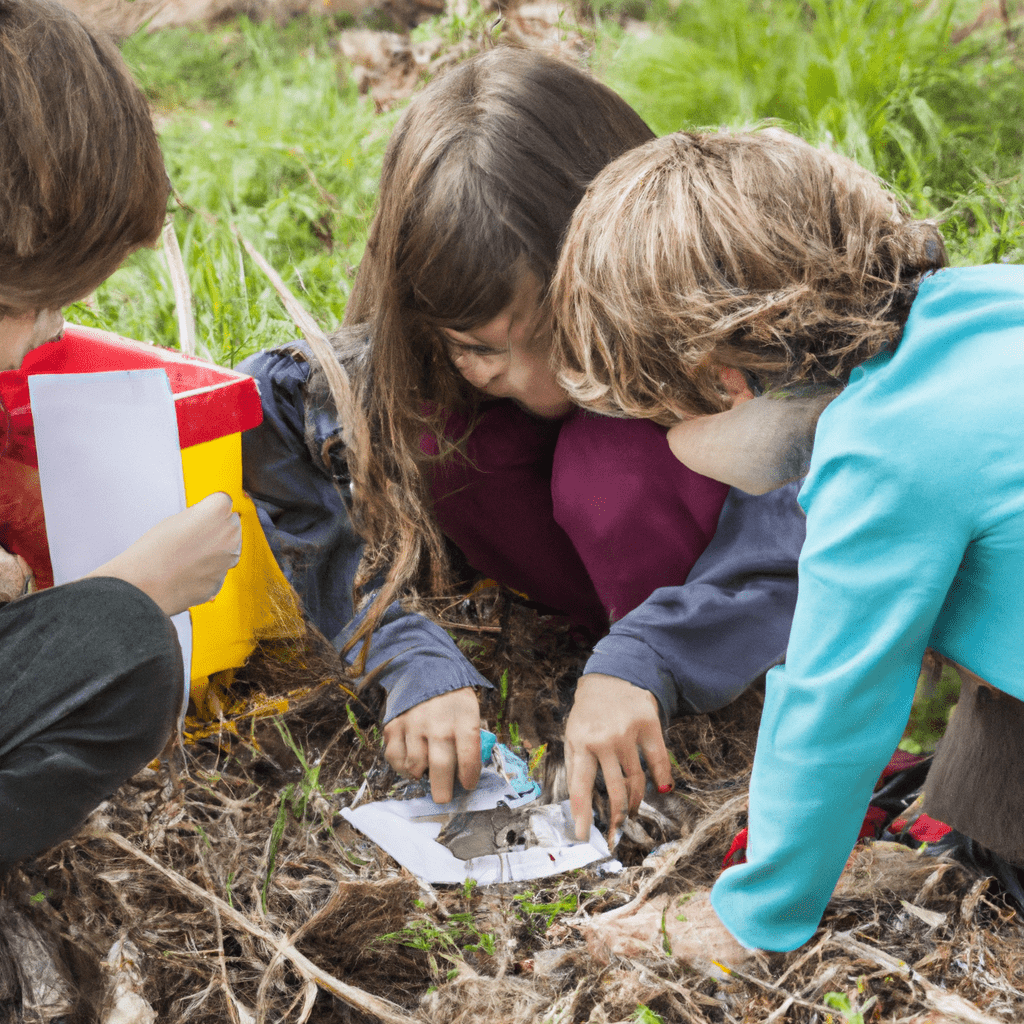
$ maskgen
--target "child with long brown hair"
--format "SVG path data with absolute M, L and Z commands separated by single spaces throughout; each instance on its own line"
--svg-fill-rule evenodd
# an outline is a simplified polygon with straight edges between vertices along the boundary
M 960 665 L 967 685 L 951 729 L 925 782 L 925 810 L 1020 866 L 1024 861 L 1019 788 L 997 783 L 1012 767 L 1022 722 L 1024 635 L 1024 427 L 1019 396 L 1024 387 L 1024 267 L 945 268 L 945 248 L 933 223 L 917 220 L 871 173 L 778 129 L 747 133 L 676 134 L 622 156 L 596 179 L 567 233 L 553 290 L 560 379 L 576 400 L 605 414 L 648 417 L 669 425 L 669 441 L 679 459 L 726 477 L 736 473 L 778 483 L 809 457 L 809 472 L 799 494 L 808 528 L 799 568 L 799 595 L 785 664 L 770 671 L 751 785 L 746 863 L 725 870 L 706 901 L 687 902 L 685 919 L 665 906 L 648 910 L 607 940 L 622 949 L 623 931 L 661 945 L 663 926 L 677 955 L 727 960 L 745 955 L 739 945 L 789 951 L 812 936 L 853 846 L 875 782 L 904 732 L 926 646 Z M 728 383 L 739 375 L 764 396 L 737 404 Z
M 0 597 L 0 867 L 45 849 L 71 834 L 94 807 L 157 755 L 171 735 L 185 693 L 181 653 L 170 616 L 212 597 L 238 558 L 242 531 L 228 495 L 216 494 L 157 525 L 128 549 L 84 579 L 24 596 L 30 573 L 24 560 L 0 548 L 0 576 L 18 585 Z M 58 340 L 63 326 L 61 307 L 90 293 L 136 248 L 157 241 L 165 216 L 169 184 L 147 104 L 113 44 L 89 32 L 71 11 L 48 0 L 0 0 L 0 370 L 18 368 L 29 349 Z
M 486 685 L 442 629 L 396 602 L 414 587 L 434 595 L 450 590 L 449 544 L 472 566 L 589 628 L 599 640 L 579 682 L 566 728 L 566 756 L 575 814 L 589 828 L 591 790 L 600 765 L 611 800 L 613 826 L 644 794 L 643 755 L 655 784 L 667 791 L 672 777 L 661 724 L 674 714 L 708 711 L 726 704 L 783 654 L 795 593 L 794 571 L 803 528 L 793 489 L 756 499 L 683 468 L 671 457 L 662 427 L 577 413 L 553 376 L 549 358 L 551 322 L 545 295 L 571 213 L 595 174 L 618 155 L 653 137 L 649 129 L 622 99 L 578 68 L 534 52 L 499 46 L 452 69 L 414 98 L 390 140 L 384 160 L 379 206 L 336 347 L 349 376 L 333 400 L 307 354 L 294 347 L 258 355 L 242 366 L 262 383 L 265 424 L 242 437 L 246 488 L 257 501 L 269 539 L 316 624 L 344 650 L 373 634 L 364 665 L 388 691 L 384 731 L 387 759 L 415 778 L 428 770 L 434 799 L 448 801 L 456 775 L 469 788 L 479 775 L 479 710 L 474 687 Z M 352 581 L 372 602 L 353 619 Z

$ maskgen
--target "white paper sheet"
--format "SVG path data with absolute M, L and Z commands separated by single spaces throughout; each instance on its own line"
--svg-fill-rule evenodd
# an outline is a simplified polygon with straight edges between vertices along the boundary
M 46 528 L 55 585 L 77 579 L 121 553 L 153 526 L 186 507 L 176 414 L 167 374 L 161 368 L 82 374 L 38 374 L 28 378 Z M 190 614 L 186 611 L 172 618 L 181 643 L 188 687 L 192 643 Z
M 573 838 L 569 802 L 558 805 L 540 805 L 531 797 L 519 799 L 500 775 L 485 767 L 478 788 L 461 801 L 458 797 L 449 804 L 438 805 L 428 796 L 405 800 L 379 801 L 340 811 L 349 822 L 412 873 L 430 883 L 460 884 L 469 879 L 485 884 L 549 877 L 611 857 L 605 840 L 593 825 L 588 842 L 578 842 Z M 442 822 L 421 820 L 430 817 L 496 807 L 501 799 L 512 809 L 531 806 L 531 825 L 539 837 L 543 835 L 545 844 L 464 860 L 457 859 L 449 849 L 435 841 L 443 826 Z M 622 868 L 616 860 L 607 865 L 613 870 Z

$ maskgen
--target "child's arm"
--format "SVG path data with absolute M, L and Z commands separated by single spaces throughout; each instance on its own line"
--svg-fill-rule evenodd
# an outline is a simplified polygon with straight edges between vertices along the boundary
M 232 512 L 230 496 L 219 491 L 177 514 L 166 519 L 150 530 L 124 552 L 87 575 L 87 577 L 114 577 L 132 584 L 152 598 L 166 615 L 171 616 L 213 598 L 220 589 L 227 571 L 237 564 L 241 551 L 242 535 L 239 515 Z
M 340 651 L 360 621 L 352 606 L 352 585 L 362 554 L 362 542 L 352 526 L 346 502 L 321 454 L 325 442 L 339 430 L 334 412 L 307 396 L 310 364 L 289 349 L 280 349 L 253 355 L 238 367 L 258 380 L 264 412 L 263 424 L 242 434 L 244 486 L 256 504 L 265 534 L 282 569 L 299 594 L 307 614 Z M 384 720 L 387 760 L 399 770 L 416 775 L 428 768 L 435 798 L 450 792 L 457 759 L 459 780 L 474 785 L 479 772 L 479 713 L 475 689 L 491 685 L 471 666 L 448 634 L 423 616 L 403 610 L 397 602 L 388 609 L 373 635 L 366 667 L 388 694 Z
M 715 535 L 682 586 L 659 588 L 642 604 L 614 624 L 587 661 L 584 678 L 610 678 L 631 688 L 619 690 L 616 713 L 608 709 L 597 731 L 591 731 L 586 705 L 574 706 L 566 726 L 567 747 L 577 756 L 589 749 L 589 756 L 611 767 L 611 749 L 635 750 L 637 737 L 646 738 L 645 752 L 662 746 L 660 726 L 680 714 L 704 713 L 727 705 L 784 655 L 796 599 L 798 557 L 804 537 L 805 520 L 796 499 L 798 485 L 791 484 L 759 497 L 731 491 L 721 512 Z M 570 789 L 578 831 L 589 828 L 591 790 L 582 774 Z M 638 782 L 630 788 L 629 810 L 634 812 L 644 791 Z M 658 785 L 671 782 L 651 772 Z M 657 724 L 657 744 L 649 737 Z
M 808 511 L 808 534 L 800 564 L 800 593 L 785 665 L 770 672 L 750 788 L 748 861 L 722 873 L 712 893 L 714 907 L 729 930 L 748 945 L 775 950 L 795 949 L 812 936 L 853 846 L 876 780 L 900 739 L 908 717 L 924 650 L 971 536 L 971 497 L 955 484 L 957 477 L 937 470 L 943 445 L 964 479 L 976 479 L 948 443 L 949 432 L 914 431 L 897 417 L 868 419 L 857 406 L 845 415 L 848 430 L 841 441 L 855 438 L 856 452 L 830 455 L 819 434 L 812 471 L 800 497 Z

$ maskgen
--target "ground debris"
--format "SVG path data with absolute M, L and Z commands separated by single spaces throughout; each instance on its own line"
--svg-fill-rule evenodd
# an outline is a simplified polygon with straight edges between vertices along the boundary
M 653 796 L 640 824 L 654 847 L 624 838 L 617 853 L 627 868 L 615 877 L 588 870 L 528 883 L 429 887 L 408 874 L 340 817 L 340 808 L 408 790 L 380 756 L 378 696 L 347 676 L 330 644 L 314 636 L 265 646 L 220 694 L 216 722 L 190 722 L 179 761 L 144 770 L 97 810 L 76 839 L 23 865 L 0 887 L 0 1006 L 40 1007 L 23 996 L 34 975 L 23 959 L 28 935 L 37 967 L 58 983 L 64 1009 L 77 997 L 74 1020 L 113 1024 L 118 999 L 142 1021 L 254 1024 L 258 1022 L 481 1021 L 521 1024 L 538 1020 L 612 1022 L 634 1019 L 641 1005 L 665 1021 L 825 1024 L 840 999 L 867 1021 L 1010 1023 L 1024 1019 L 1022 925 L 989 882 L 956 865 L 892 843 L 875 843 L 855 850 L 815 939 L 795 954 L 764 954 L 725 980 L 710 978 L 655 954 L 600 964 L 587 953 L 583 924 L 589 915 L 620 913 L 667 892 L 680 894 L 712 884 L 735 833 L 745 825 L 746 791 L 762 700 L 758 687 L 721 712 L 680 721 L 667 734 L 676 761 L 674 793 Z M 495 686 L 481 698 L 488 727 L 531 760 L 551 799 L 562 785 L 561 730 L 587 650 L 585 636 L 487 582 L 457 600 L 422 603 L 420 609 L 443 625 Z M 600 828 L 608 825 L 601 793 L 594 801 Z M 24 1020 L 48 1019 L 36 1008 Z

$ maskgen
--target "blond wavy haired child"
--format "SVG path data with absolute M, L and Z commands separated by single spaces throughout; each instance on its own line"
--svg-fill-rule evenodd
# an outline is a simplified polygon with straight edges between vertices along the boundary
M 904 731 L 926 646 L 967 669 L 973 687 L 957 726 L 978 756 L 964 759 L 941 747 L 927 785 L 927 810 L 1016 864 L 1024 864 L 1018 788 L 985 785 L 992 771 L 1013 771 L 1005 722 L 1021 723 L 1024 602 L 1019 584 L 1024 565 L 1024 426 L 1018 406 L 1024 378 L 1024 268 L 1004 265 L 949 269 L 936 226 L 916 219 L 878 179 L 847 159 L 771 127 L 755 132 L 678 133 L 626 153 L 598 176 L 572 218 L 552 290 L 560 380 L 577 402 L 606 414 L 650 418 L 667 425 L 671 449 L 686 464 L 758 491 L 807 472 L 799 497 L 807 516 L 807 539 L 800 558 L 798 600 L 785 664 L 771 670 L 751 782 L 747 862 L 724 871 L 707 900 L 688 904 L 683 921 L 664 915 L 676 954 L 738 960 L 746 947 L 793 950 L 812 936 L 851 850 L 875 782 Z M 613 948 L 638 938 L 655 942 L 662 917 L 649 910 L 605 938 Z M 746 381 L 757 398 L 733 401 L 737 381 Z

